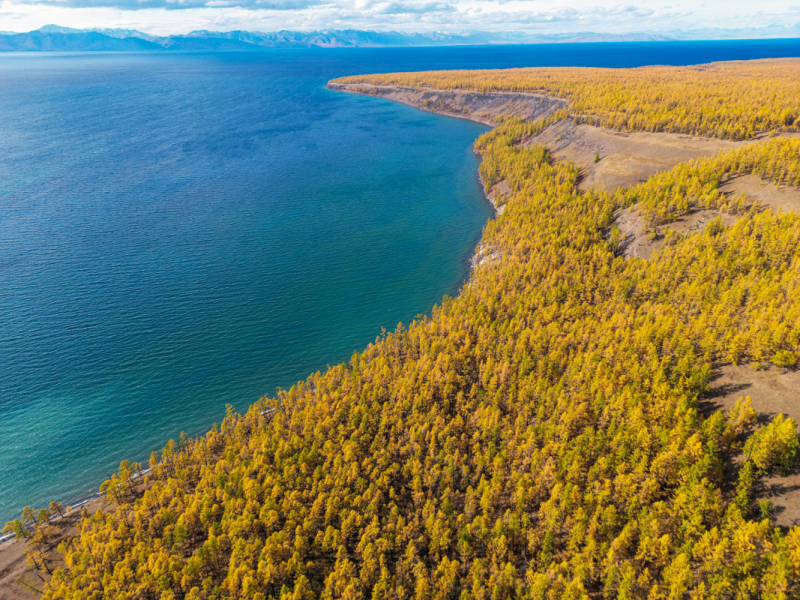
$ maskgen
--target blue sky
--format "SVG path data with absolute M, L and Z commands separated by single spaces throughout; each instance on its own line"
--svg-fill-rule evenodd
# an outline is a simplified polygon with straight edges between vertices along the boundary
M 686 0 L 633 0 L 629 3 L 599 0 L 200 0 L 0 0 L 0 31 L 28 31 L 49 23 L 79 28 L 102 27 L 133 28 L 155 34 L 186 33 L 195 29 L 225 30 L 240 29 L 270 31 L 285 29 L 354 29 L 461 32 L 466 31 L 519 31 L 544 34 L 593 31 L 607 33 L 664 32 L 712 27 L 732 29 L 775 27 L 793 27 L 800 22 L 800 0 L 711 0 L 703 3 Z

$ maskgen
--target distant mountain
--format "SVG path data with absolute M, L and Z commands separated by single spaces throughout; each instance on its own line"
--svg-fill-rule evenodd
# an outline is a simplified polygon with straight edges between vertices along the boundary
M 382 32 L 351 30 L 330 30 L 307 32 L 289 31 L 269 32 L 271 33 L 242 31 L 226 32 L 193 31 L 184 38 L 218 39 L 222 38 L 244 42 L 264 47 L 291 47 L 295 46 L 338 47 L 424 46 L 453 45 L 474 45 L 508 43 L 526 43 L 532 36 L 522 33 L 498 33 L 478 32 L 462 34 L 428 33 L 416 33 Z
M 56 25 L 45 25 L 36 31 L 46 33 L 77 33 L 94 32 L 102 34 L 109 37 L 122 39 L 129 38 L 139 38 L 154 41 L 162 39 L 158 36 L 147 34 L 133 29 L 103 28 L 78 29 L 67 27 L 63 27 Z
M 266 48 L 317 47 L 326 48 L 349 47 L 441 46 L 542 43 L 585 41 L 635 41 L 672 39 L 663 35 L 645 34 L 624 35 L 582 34 L 567 34 L 555 36 L 532 35 L 518 32 L 503 33 L 471 32 L 462 34 L 381 32 L 352 30 L 328 30 L 307 32 L 291 31 L 266 32 L 237 30 L 226 32 L 200 30 L 184 35 L 155 36 L 128 29 L 96 29 L 83 30 L 53 25 L 48 25 L 35 31 L 16 34 L 0 34 L 0 51 L 161 51 L 165 50 L 194 51 L 257 50 Z
M 318 47 L 326 48 L 345 47 L 435 46 L 509 44 L 612 42 L 718 39 L 792 38 L 800 36 L 800 24 L 735 30 L 715 29 L 665 32 L 643 32 L 627 34 L 613 34 L 588 32 L 547 35 L 521 33 L 470 32 L 454 34 L 433 32 L 421 33 L 382 32 L 353 30 L 291 31 L 266 32 L 237 30 L 225 32 L 199 30 L 183 35 L 156 36 L 129 29 L 79 29 L 50 25 L 28 33 L 0 32 L 0 51 L 256 51 L 267 48 Z
M 764 27 L 754 28 L 725 29 L 717 28 L 707 28 L 685 31 L 681 30 L 674 33 L 677 38 L 691 40 L 718 39 L 761 39 L 794 38 L 800 37 L 800 23 L 788 24 L 781 25 L 775 24 Z
M 48 24 L 38 30 L 26 33 L 0 33 L 0 51 L 151 51 L 172 50 L 193 51 L 257 50 L 266 48 L 313 47 L 366 47 L 411 46 L 468 45 L 523 43 L 533 40 L 530 35 L 519 33 L 498 34 L 482 32 L 462 34 L 381 32 L 349 30 L 334 30 L 303 32 L 294 31 L 262 32 L 238 31 L 220 32 L 200 30 L 184 35 L 155 36 L 128 29 L 96 29 L 84 30 Z
M 0 35 L 0 51 L 151 51 L 164 49 L 158 44 L 138 37 L 114 38 L 100 33 L 88 31 L 72 33 L 50 33 L 39 31 L 7 35 Z

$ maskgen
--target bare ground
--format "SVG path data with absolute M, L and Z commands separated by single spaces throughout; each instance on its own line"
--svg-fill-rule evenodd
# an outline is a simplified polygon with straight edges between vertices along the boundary
M 26 540 L 10 540 L 0 545 L 0 597 L 4 600 L 29 600 L 40 597 L 45 581 L 50 578 L 46 571 L 40 571 L 28 566 L 25 554 Z M 75 525 L 80 516 L 80 510 L 74 510 L 62 520 L 58 521 L 55 530 L 55 535 L 49 539 L 50 543 L 44 551 L 50 570 L 61 567 L 64 563 L 56 549 L 60 542 L 75 535 Z
M 509 185 L 504 179 L 494 185 L 490 190 L 486 190 L 484 186 L 486 196 L 490 201 L 499 215 L 503 212 L 506 203 L 511 194 L 511 190 Z
M 726 365 L 718 368 L 712 376 L 711 389 L 703 403 L 704 412 L 716 410 L 730 410 L 738 398 L 750 396 L 753 407 L 762 422 L 770 421 L 776 414 L 782 414 L 800 422 L 800 371 L 788 371 L 774 367 L 760 371 L 748 365 Z M 756 500 L 770 500 L 776 508 L 776 524 L 783 527 L 791 527 L 800 524 L 800 465 L 796 467 L 790 474 L 784 477 L 773 475 L 764 477 L 756 494 Z
M 751 396 L 754 411 L 770 419 L 779 413 L 800 421 L 800 371 L 786 370 L 775 367 L 759 370 L 749 365 L 726 365 L 717 369 L 712 376 L 711 388 L 706 401 L 711 410 L 730 410 L 738 399 L 745 396 Z
M 390 86 L 377 86 L 369 84 L 346 84 L 328 83 L 329 89 L 385 98 L 435 113 L 472 120 L 494 127 L 505 117 L 518 116 L 526 120 L 536 120 L 544 117 L 568 105 L 564 100 L 536 94 L 494 92 L 486 93 L 458 90 L 445 91 L 432 89 L 415 89 Z
M 644 181 L 657 172 L 667 170 L 682 162 L 695 158 L 714 155 L 722 151 L 732 149 L 753 141 L 739 142 L 669 133 L 650 133 L 646 132 L 624 133 L 585 124 L 576 125 L 571 120 L 563 120 L 551 125 L 538 135 L 524 140 L 523 145 L 544 144 L 556 159 L 570 162 L 578 166 L 581 177 L 579 187 L 585 191 L 591 188 L 610 192 L 620 186 L 627 187 Z
M 28 567 L 25 554 L 26 540 L 14 539 L 0 543 L 0 600 L 33 600 L 40 597 L 45 583 L 51 576 L 45 571 Z M 64 566 L 63 556 L 56 549 L 62 541 L 75 537 L 77 533 L 76 526 L 80 520 L 82 507 L 71 509 L 63 518 L 55 519 L 51 522 L 54 529 L 52 537 L 48 537 L 49 543 L 44 550 L 48 565 L 51 570 Z M 107 512 L 116 511 L 116 506 L 103 497 L 97 497 L 84 505 L 90 515 L 101 509 Z M 140 497 L 152 484 L 146 477 L 133 484 L 134 498 Z
M 636 205 L 616 211 L 614 224 L 622 232 L 624 240 L 619 249 L 620 253 L 627 258 L 635 257 L 649 259 L 654 251 L 664 245 L 666 229 L 670 229 L 679 234 L 684 235 L 702 232 L 711 220 L 721 217 L 726 226 L 730 226 L 741 217 L 717 210 L 695 209 L 671 223 L 656 227 L 648 231 Z M 732 179 L 720 186 L 720 190 L 725 193 L 730 202 L 744 196 L 746 208 L 756 204 L 763 209 L 800 213 L 800 187 L 781 186 L 765 181 L 754 175 L 748 175 Z
M 576 125 L 571 121 L 563 120 L 549 126 L 543 132 L 524 141 L 523 146 L 538 144 L 545 145 L 555 159 L 573 163 L 578 167 L 580 176 L 579 187 L 583 192 L 593 188 L 609 192 L 619 187 L 627 187 L 645 181 L 653 175 L 691 159 L 714 155 L 720 152 L 760 141 L 756 140 L 736 142 L 668 133 L 623 133 L 584 124 Z M 622 231 L 624 238 L 620 251 L 623 256 L 649 259 L 655 249 L 663 246 L 667 227 L 682 235 L 701 232 L 711 220 L 721 216 L 726 225 L 732 225 L 738 217 L 716 210 L 694 210 L 670 224 L 647 230 L 635 205 L 617 212 L 614 224 Z M 800 212 L 800 189 L 768 183 L 755 176 L 749 175 L 732 179 L 719 187 L 732 201 L 744 196 L 747 207 L 757 202 L 759 206 L 776 210 Z
M 720 190 L 733 200 L 743 196 L 748 206 L 756 202 L 764 208 L 770 208 L 775 211 L 792 212 L 800 213 L 800 191 L 797 187 L 780 185 L 766 181 L 754 175 L 746 175 L 729 180 L 720 186 Z
M 681 235 L 685 235 L 702 232 L 711 220 L 720 217 L 727 226 L 733 225 L 738 217 L 718 210 L 700 209 L 691 211 L 687 214 L 680 217 L 675 221 L 664 226 L 660 226 L 648 231 L 636 205 L 628 208 L 618 210 L 615 214 L 614 225 L 618 227 L 622 233 L 624 240 L 619 248 L 619 253 L 627 258 L 635 257 L 649 259 L 655 250 L 663 246 L 666 238 L 666 230 L 670 229 Z

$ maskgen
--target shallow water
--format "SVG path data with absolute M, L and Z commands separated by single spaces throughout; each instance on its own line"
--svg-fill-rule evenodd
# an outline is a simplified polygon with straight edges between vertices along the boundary
M 530 47 L 304 50 L 219 54 L 0 55 L 0 522 L 12 518 L 23 504 L 40 506 L 53 499 L 69 502 L 93 491 L 122 458 L 141 460 L 182 431 L 197 435 L 222 418 L 226 402 L 243 410 L 259 397 L 351 356 L 380 333 L 431 309 L 446 294 L 456 294 L 468 273 L 468 260 L 492 211 L 480 192 L 471 144 L 487 128 L 467 121 L 436 116 L 384 100 L 331 92 L 323 87 L 328 78 L 354 73 L 448 68 L 558 65 L 628 66 L 800 54 L 800 46 L 793 42 L 565 45 Z

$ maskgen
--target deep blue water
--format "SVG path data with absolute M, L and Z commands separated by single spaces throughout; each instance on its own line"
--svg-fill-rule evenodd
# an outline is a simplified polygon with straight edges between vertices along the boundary
M 68 502 L 92 492 L 123 458 L 142 460 L 182 431 L 197 435 L 222 418 L 226 402 L 243 409 L 260 397 L 348 357 L 380 333 L 431 309 L 446 294 L 456 294 L 468 273 L 468 260 L 491 213 L 478 185 L 472 141 L 487 128 L 462 120 L 436 116 L 388 101 L 332 92 L 323 87 L 332 76 L 383 71 L 549 65 L 630 66 L 800 55 L 798 41 L 766 41 L 393 49 L 281 50 L 242 54 L 97 54 L 0 56 L 0 523 L 14 516 L 23 504 L 40 506 L 53 498 Z

